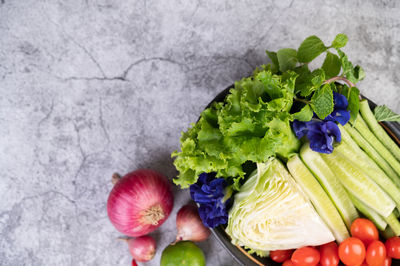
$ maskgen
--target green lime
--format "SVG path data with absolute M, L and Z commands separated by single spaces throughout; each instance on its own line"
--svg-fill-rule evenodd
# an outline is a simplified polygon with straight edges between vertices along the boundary
M 203 251 L 196 245 L 190 241 L 181 241 L 175 244 L 172 244 L 165 248 L 162 254 L 161 259 L 160 266 L 174 266 L 178 265 L 199 266 L 205 266 L 205 257 Z

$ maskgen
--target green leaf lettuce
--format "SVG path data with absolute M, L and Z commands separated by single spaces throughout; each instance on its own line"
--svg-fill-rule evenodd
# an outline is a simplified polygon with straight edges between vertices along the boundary
M 199 174 L 206 172 L 216 172 L 218 177 L 223 177 L 233 184 L 237 191 L 240 186 L 240 180 L 244 178 L 245 173 L 242 166 L 248 161 L 256 163 L 265 162 L 272 156 L 278 156 L 284 159 L 289 157 L 292 153 L 298 151 L 300 143 L 291 129 L 290 122 L 293 118 L 289 112 L 293 103 L 294 90 L 297 73 L 290 71 L 282 75 L 275 75 L 267 70 L 263 70 L 250 77 L 237 81 L 226 98 L 224 102 L 216 103 L 202 113 L 198 122 L 181 135 L 181 151 L 172 154 L 175 159 L 174 164 L 179 173 L 174 182 L 184 188 L 196 182 Z

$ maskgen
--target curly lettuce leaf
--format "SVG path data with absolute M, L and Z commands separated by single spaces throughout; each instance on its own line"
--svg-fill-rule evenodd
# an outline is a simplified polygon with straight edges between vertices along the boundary
M 297 73 L 290 71 L 281 76 L 275 75 L 269 70 L 260 70 L 252 76 L 236 82 L 234 87 L 227 96 L 224 102 L 214 104 L 203 112 L 198 122 L 181 135 L 181 151 L 171 154 L 175 159 L 174 164 L 179 173 L 178 177 L 174 179 L 174 183 L 184 188 L 196 182 L 198 175 L 204 172 L 216 172 L 217 177 L 223 177 L 233 184 L 235 189 L 239 190 L 241 181 L 246 174 L 242 166 L 247 162 L 266 162 L 271 156 L 278 156 L 284 159 L 289 157 L 292 153 L 298 151 L 300 144 L 291 129 L 290 122 L 294 117 L 289 113 L 293 103 L 294 90 Z

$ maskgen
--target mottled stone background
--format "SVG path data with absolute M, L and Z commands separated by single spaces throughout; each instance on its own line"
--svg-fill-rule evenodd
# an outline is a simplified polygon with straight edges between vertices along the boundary
M 178 148 L 180 132 L 197 119 L 200 112 L 218 92 L 236 80 L 250 73 L 254 67 L 266 61 L 265 49 L 273 50 L 284 47 L 297 47 L 306 36 L 316 34 L 329 43 L 338 32 L 346 33 L 350 39 L 346 51 L 351 59 L 365 68 L 368 77 L 359 85 L 363 93 L 380 104 L 385 103 L 399 113 L 400 108 L 398 84 L 400 80 L 400 2 L 387 0 L 339 1 L 335 0 L 217 1 L 171 1 L 43 0 L 0 0 L 0 265 L 130 265 L 131 258 L 124 243 L 114 240 L 119 235 L 109 222 L 106 213 L 106 199 L 111 187 L 110 178 L 113 172 L 125 173 L 139 167 L 149 167 L 161 171 L 171 178 L 176 175 L 169 153 Z M 162 249 L 175 238 L 175 212 L 188 198 L 188 192 L 175 189 L 175 207 L 170 219 L 158 230 L 153 233 L 158 242 L 158 252 L 154 260 L 145 265 L 158 265 Z M 200 244 L 207 256 L 208 265 L 236 265 L 233 260 L 212 236 L 207 242 Z

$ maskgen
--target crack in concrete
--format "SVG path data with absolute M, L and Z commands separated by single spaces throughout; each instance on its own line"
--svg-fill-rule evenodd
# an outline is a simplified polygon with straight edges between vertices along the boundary
M 37 127 L 37 134 L 36 132 L 37 137 L 40 137 L 41 135 L 40 130 L 41 126 L 45 121 L 49 119 L 54 109 L 54 97 L 51 102 L 50 109 L 42 119 L 38 122 Z
M 102 99 L 100 96 L 99 101 L 99 116 L 100 126 L 102 129 L 104 133 L 107 140 L 107 146 L 110 142 L 110 139 L 108 131 L 105 126 L 104 120 L 103 118 L 102 103 Z
M 101 74 L 103 78 L 107 78 L 105 73 L 103 69 L 97 60 L 87 48 L 78 42 L 68 33 L 67 33 L 61 25 L 51 19 L 47 13 L 48 12 L 43 12 L 50 23 L 51 23 L 61 30 L 60 31 L 67 37 L 68 41 L 69 40 L 83 50 L 83 51 L 91 60 L 97 67 Z

